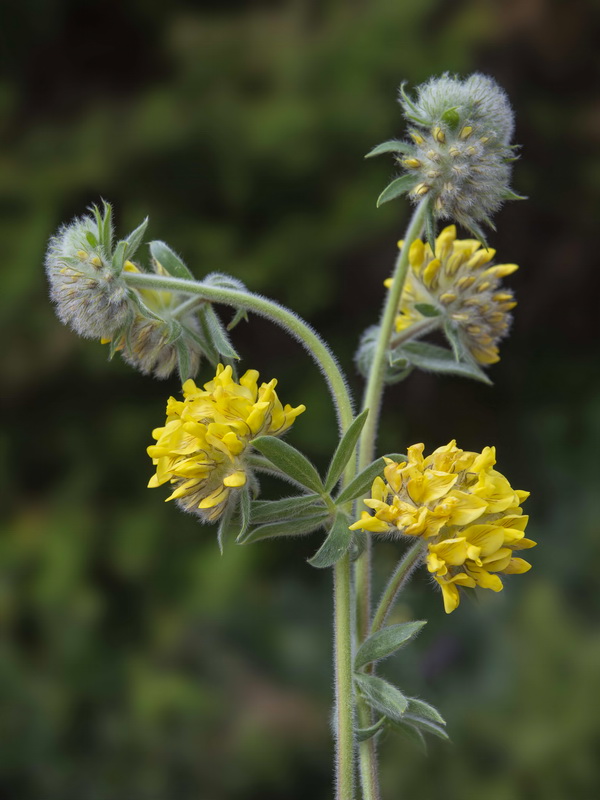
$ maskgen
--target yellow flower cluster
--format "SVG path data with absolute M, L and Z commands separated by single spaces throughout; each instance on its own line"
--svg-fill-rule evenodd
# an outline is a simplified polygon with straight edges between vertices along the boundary
M 500 286 L 501 279 L 517 270 L 518 266 L 514 264 L 490 265 L 496 251 L 492 249 L 482 249 L 480 243 L 475 239 L 456 240 L 456 226 L 450 224 L 436 238 L 434 254 L 429 245 L 419 240 L 414 241 L 409 250 L 409 270 L 396 322 L 396 332 L 402 332 L 417 324 L 431 323 L 431 319 L 421 314 L 416 306 L 420 304 L 433 305 L 456 329 L 464 345 L 479 363 L 488 365 L 499 361 L 498 342 L 508 334 L 511 322 L 510 310 L 517 306 L 513 294 Z M 386 286 L 392 285 L 388 279 Z
M 221 516 L 232 493 L 246 485 L 249 473 L 244 457 L 253 439 L 263 435 L 280 436 L 291 426 L 295 418 L 305 410 L 305 405 L 283 407 L 275 391 L 276 379 L 258 385 L 259 373 L 255 370 L 247 370 L 237 383 L 233 378 L 231 366 L 219 365 L 214 379 L 205 384 L 203 389 L 199 389 L 191 378 L 183 384 L 184 401 L 169 398 L 165 425 L 152 431 L 157 443 L 146 450 L 157 468 L 149 483 L 150 489 L 169 482 L 175 487 L 167 500 L 176 499 L 184 510 L 197 512 L 205 522 L 213 522 Z
M 495 469 L 495 448 L 487 447 L 480 453 L 464 451 L 458 448 L 454 440 L 427 456 L 423 456 L 424 444 L 415 444 L 408 449 L 407 461 L 398 463 L 386 458 L 384 478 L 376 477 L 371 490 L 371 497 L 363 502 L 375 513 L 363 512 L 360 520 L 350 527 L 377 533 L 398 532 L 407 536 L 423 538 L 427 544 L 427 568 L 441 587 L 446 612 L 450 614 L 459 604 L 458 586 L 489 588 L 496 592 L 504 588 L 498 573 L 515 574 L 529 571 L 531 564 L 513 555 L 513 551 L 533 547 L 537 543 L 523 536 L 529 518 L 522 514 L 521 505 L 530 493 L 513 489 L 507 479 Z

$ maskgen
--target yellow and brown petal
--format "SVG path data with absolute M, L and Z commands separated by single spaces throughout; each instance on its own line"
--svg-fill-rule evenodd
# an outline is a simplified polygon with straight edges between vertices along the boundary
M 409 271 L 395 323 L 396 332 L 404 332 L 416 325 L 420 326 L 428 319 L 416 308 L 421 304 L 435 306 L 443 317 L 454 325 L 466 348 L 480 364 L 488 365 L 499 361 L 498 343 L 508 334 L 512 320 L 510 311 L 517 305 L 512 292 L 500 286 L 501 279 L 517 270 L 517 264 L 491 265 L 496 250 L 482 247 L 480 242 L 473 239 L 457 240 L 455 225 L 449 225 L 439 234 L 435 243 L 435 252 L 420 239 L 413 242 L 409 250 Z

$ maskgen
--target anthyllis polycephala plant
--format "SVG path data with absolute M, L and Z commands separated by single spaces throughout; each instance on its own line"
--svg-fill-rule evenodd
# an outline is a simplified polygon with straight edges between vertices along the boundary
M 336 773 L 336 798 L 353 800 L 358 770 L 363 800 L 379 799 L 376 742 L 382 732 L 392 729 L 423 745 L 425 733 L 448 738 L 440 712 L 423 700 L 410 697 L 376 673 L 376 664 L 411 641 L 425 624 L 422 620 L 387 625 L 387 617 L 413 570 L 422 565 L 439 588 L 447 614 L 458 608 L 462 591 L 478 587 L 498 592 L 504 587 L 501 576 L 526 572 L 531 565 L 517 554 L 536 544 L 524 534 L 528 519 L 521 508 L 529 493 L 515 489 L 497 469 L 495 448 L 472 452 L 460 449 L 454 440 L 425 455 L 423 443 L 409 446 L 405 455 L 393 452 L 398 442 L 385 442 L 376 453 L 379 411 L 385 386 L 405 379 L 415 368 L 490 382 L 485 369 L 499 360 L 499 343 L 509 332 L 515 296 L 501 282 L 518 268 L 513 263 L 498 263 L 484 238 L 481 222 L 493 228 L 492 215 L 505 200 L 519 198 L 509 187 L 511 164 L 515 159 L 513 114 L 505 93 L 491 78 L 477 73 L 464 80 L 446 74 L 419 87 L 412 99 L 402 87 L 399 99 L 409 126 L 407 139 L 384 142 L 367 155 L 392 154 L 401 172 L 380 195 L 378 205 L 405 194 L 416 205 L 386 288 L 380 320 L 364 332 L 355 358 L 359 372 L 367 379 L 362 408 L 356 415 L 345 378 L 329 347 L 304 320 L 275 302 L 250 291 L 235 277 L 211 272 L 198 281 L 179 256 L 163 241 L 150 241 L 150 265 L 144 266 L 138 256 L 146 236 L 147 220 L 126 237 L 116 242 L 109 203 L 64 226 L 50 241 L 46 262 L 51 295 L 61 320 L 83 336 L 99 340 L 141 372 L 165 379 L 176 373 L 183 387 L 167 402 L 165 423 L 153 430 L 148 453 L 155 468 L 149 487 L 169 486 L 169 499 L 204 523 L 215 524 L 220 549 L 234 540 L 239 545 L 318 532 L 323 540 L 308 564 L 333 570 Z M 265 316 L 300 342 L 321 369 L 336 410 L 341 438 L 323 476 L 303 453 L 282 439 L 306 407 L 281 404 L 274 379 L 262 383 L 254 368 L 238 374 L 239 359 L 229 335 L 250 312 Z M 397 540 L 399 560 L 377 605 L 371 608 L 371 545 L 383 536 Z M 268 473 L 290 484 L 277 500 L 260 500 L 260 477 Z M 228 326 L 223 324 L 215 305 L 235 309 Z M 199 385 L 194 381 L 203 359 L 211 379 Z M 444 337 L 447 347 L 427 341 L 432 333 Z M 475 238 L 457 238 L 457 223 Z

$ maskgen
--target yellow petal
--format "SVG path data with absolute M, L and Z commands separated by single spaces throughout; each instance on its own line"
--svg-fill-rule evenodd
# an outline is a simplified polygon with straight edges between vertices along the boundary
M 246 484 L 246 474 L 243 470 L 239 470 L 229 475 L 223 480 L 223 484 L 228 487 L 233 488 L 238 488 Z

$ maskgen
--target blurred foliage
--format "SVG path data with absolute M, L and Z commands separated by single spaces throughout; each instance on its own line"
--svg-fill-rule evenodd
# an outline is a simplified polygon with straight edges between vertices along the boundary
M 600 690 L 600 635 L 598 625 L 600 379 L 597 367 L 597 222 L 600 206 L 597 4 L 583 1 L 389 0 L 214 2 L 135 0 L 5 0 L 0 10 L 0 203 L 3 426 L 0 443 L 4 514 L 1 543 L 0 788 L 17 800 L 217 800 L 330 797 L 330 577 L 305 565 L 315 540 L 232 548 L 221 559 L 212 533 L 144 489 L 152 470 L 144 450 L 175 386 L 143 379 L 59 325 L 47 299 L 41 264 L 48 235 L 101 196 L 115 203 L 122 232 L 150 214 L 152 237 L 169 240 L 198 274 L 223 269 L 296 309 L 331 341 L 360 393 L 351 360 L 359 332 L 376 317 L 406 212 L 397 203 L 376 211 L 374 201 L 392 172 L 391 164 L 361 161 L 370 146 L 402 132 L 402 119 L 393 95 L 402 78 L 413 84 L 442 71 L 489 71 L 506 88 L 517 110 L 517 136 L 524 146 L 513 185 L 532 199 L 501 212 L 493 242 L 502 261 L 518 261 L 516 327 L 492 373 L 495 389 L 421 375 L 389 391 L 381 437 L 389 451 L 423 439 L 430 448 L 455 437 L 469 450 L 497 443 L 501 467 L 515 485 L 531 490 L 534 571 L 478 605 L 465 603 L 448 619 L 423 575 L 408 590 L 396 616 L 430 619 L 423 636 L 385 670 L 410 692 L 434 701 L 447 717 L 454 744 L 432 743 L 429 763 L 394 738 L 381 743 L 385 797 L 589 800 L 599 794 L 600 725 L 594 700 Z M 235 332 L 247 364 L 279 378 L 283 398 L 310 408 L 292 431 L 291 440 L 324 465 L 336 437 L 333 414 L 317 373 L 296 345 L 258 319 Z M 381 585 L 399 552 L 394 544 L 379 547 L 376 580 Z

